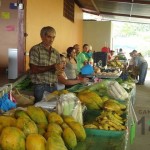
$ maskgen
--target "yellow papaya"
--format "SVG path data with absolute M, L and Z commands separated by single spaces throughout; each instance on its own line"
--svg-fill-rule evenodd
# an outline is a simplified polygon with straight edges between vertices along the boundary
M 35 122 L 30 119 L 22 117 L 20 117 L 17 119 L 16 126 L 17 127 L 23 131 L 26 136 L 32 133 L 38 133 L 38 129 L 35 123 Z
M 41 135 L 39 134 L 31 134 L 27 136 L 26 141 L 26 150 L 45 150 L 46 142 L 45 138 Z
M 47 139 L 46 150 L 67 150 L 67 147 L 66 147 L 64 142 L 61 136 L 55 132 L 52 132 L 49 136 L 48 141 Z
M 75 119 L 71 116 L 63 116 L 63 118 L 64 122 L 68 123 L 69 122 L 75 121 Z
M 16 110 L 14 114 L 14 116 L 16 119 L 20 117 L 25 117 L 26 118 L 31 119 L 28 115 L 24 110 Z
M 0 116 L 0 123 L 3 127 L 10 126 L 14 126 L 15 128 L 16 124 L 16 119 L 12 117 L 8 116 Z
M 68 124 L 71 129 L 72 129 L 75 134 L 78 141 L 84 141 L 86 137 L 86 133 L 83 127 L 80 123 L 76 122 L 70 122 L 66 123 Z
M 62 132 L 62 129 L 59 124 L 53 123 L 49 123 L 47 128 L 47 132 L 55 132 L 59 134 L 60 136 Z
M 2 150 L 25 150 L 25 136 L 23 132 L 18 128 L 14 127 L 5 127 L 2 131 L 0 137 L 0 143 Z
M 61 116 L 55 112 L 52 112 L 48 114 L 48 122 L 51 123 L 56 123 L 61 125 L 63 122 L 63 120 Z
M 63 131 L 62 135 L 65 143 L 68 148 L 70 149 L 74 149 L 76 147 L 77 143 L 77 139 L 75 134 L 71 128 L 70 127 L 66 127 Z
M 80 100 L 80 101 L 86 105 L 88 109 L 100 109 L 102 106 L 103 102 L 101 98 L 100 99 L 99 95 L 92 91 L 87 90 L 83 90 L 85 91 L 82 91 L 77 95 Z
M 28 106 L 27 109 L 27 113 L 34 122 L 38 124 L 41 123 L 49 124 L 48 123 L 47 118 L 46 118 L 45 114 L 40 107 L 30 106 Z

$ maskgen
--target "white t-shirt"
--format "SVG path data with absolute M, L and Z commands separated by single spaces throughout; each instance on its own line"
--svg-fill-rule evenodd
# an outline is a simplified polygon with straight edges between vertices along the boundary
M 58 81 L 57 86 L 57 90 L 61 90 L 65 89 L 65 84 L 59 83 Z M 66 78 L 64 79 L 68 79 L 65 73 L 62 75 Z

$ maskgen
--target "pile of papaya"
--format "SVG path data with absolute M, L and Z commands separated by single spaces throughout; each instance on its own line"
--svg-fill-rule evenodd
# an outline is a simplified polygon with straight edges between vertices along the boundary
M 0 149 L 3 150 L 33 150 L 31 149 L 38 150 L 63 150 L 74 149 L 76 146 L 78 141 L 84 141 L 86 137 L 86 134 L 84 129 L 82 125 L 78 122 L 71 116 L 61 116 L 55 112 L 49 112 L 46 110 L 42 108 L 33 106 L 28 106 L 26 110 L 19 109 L 14 111 L 11 115 L 1 115 L 0 118 Z

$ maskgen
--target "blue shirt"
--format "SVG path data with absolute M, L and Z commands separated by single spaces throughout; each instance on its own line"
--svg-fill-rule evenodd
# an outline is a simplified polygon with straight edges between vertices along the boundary
M 135 66 L 139 66 L 143 63 L 148 62 L 143 58 L 145 57 L 139 56 L 138 56 L 134 58 L 135 64 Z

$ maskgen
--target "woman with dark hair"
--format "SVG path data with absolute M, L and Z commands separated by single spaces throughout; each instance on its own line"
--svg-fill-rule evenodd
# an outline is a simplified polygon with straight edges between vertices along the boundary
M 76 79 L 78 74 L 77 73 L 77 68 L 76 55 L 76 51 L 74 47 L 68 47 L 67 52 L 66 66 L 65 71 L 66 74 L 68 79 Z

